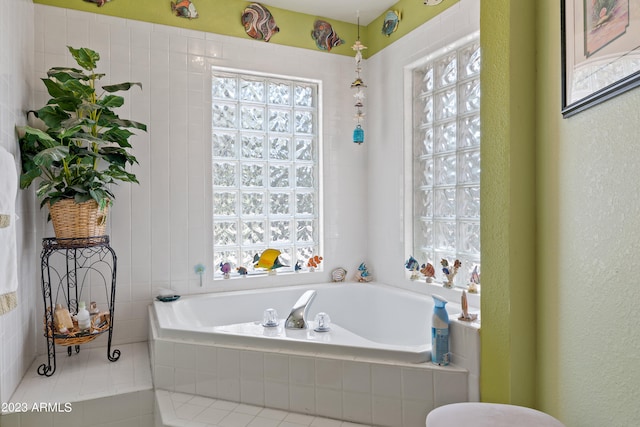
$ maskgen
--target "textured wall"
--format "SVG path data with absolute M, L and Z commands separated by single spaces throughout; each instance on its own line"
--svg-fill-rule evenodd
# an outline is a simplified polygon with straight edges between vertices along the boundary
M 557 415 L 568 426 L 592 427 L 603 426 L 637 426 L 640 419 L 637 397 L 640 391 L 640 371 L 637 365 L 637 354 L 640 349 L 640 330 L 634 325 L 640 291 L 638 284 L 640 269 L 637 259 L 640 252 L 640 195 L 636 187 L 640 179 L 640 149 L 638 131 L 640 127 L 640 90 L 634 90 L 568 119 L 562 119 L 560 112 L 560 11 L 556 1 L 546 0 L 538 5 L 539 87 L 538 123 L 539 249 L 538 331 L 539 339 L 539 400 L 541 408 Z
M 483 273 L 482 308 L 482 400 L 501 401 L 530 406 L 535 403 L 535 306 L 536 302 L 535 217 L 535 22 L 535 3 L 512 0 L 482 2 L 481 10 L 482 86 L 481 114 L 482 118 L 481 233 Z

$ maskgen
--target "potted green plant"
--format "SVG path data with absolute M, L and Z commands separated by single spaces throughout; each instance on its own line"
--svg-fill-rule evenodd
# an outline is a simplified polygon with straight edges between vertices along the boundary
M 146 125 L 121 118 L 113 111 L 124 104 L 124 98 L 114 93 L 128 90 L 134 86 L 142 87 L 140 83 L 124 83 L 107 85 L 97 88 L 97 82 L 106 75 L 95 72 L 100 55 L 91 49 L 83 48 L 75 49 L 68 46 L 69 51 L 80 68 L 54 67 L 47 72 L 47 77 L 42 79 L 51 98 L 45 106 L 33 112 L 45 125 L 44 130 L 28 126 L 18 127 L 22 163 L 21 188 L 28 188 L 34 181 L 38 181 L 36 193 L 41 201 L 41 207 L 48 205 L 57 238 L 89 237 L 104 234 L 107 211 L 115 197 L 109 185 L 121 182 L 139 182 L 134 174 L 126 170 L 127 165 L 132 165 L 138 161 L 130 151 L 129 137 L 134 134 L 130 129 L 146 130 Z

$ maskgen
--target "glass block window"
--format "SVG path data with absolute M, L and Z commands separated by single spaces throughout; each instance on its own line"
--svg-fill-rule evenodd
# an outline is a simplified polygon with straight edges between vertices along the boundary
M 229 262 L 234 273 L 237 267 L 244 266 L 252 275 L 254 256 L 269 248 L 281 250 L 280 261 L 287 266 L 277 271 L 292 271 L 297 261 L 304 267 L 309 257 L 319 253 L 320 202 L 319 198 L 318 83 L 300 80 L 288 80 L 253 74 L 239 74 L 213 68 L 212 79 L 212 175 L 213 197 L 213 238 L 215 277 L 221 277 L 219 264 Z
M 480 271 L 480 50 L 479 40 L 475 39 L 453 49 L 448 49 L 412 70 L 413 136 L 413 255 L 421 263 L 431 262 L 436 269 L 436 281 L 442 281 L 440 259 L 445 258 L 452 262 L 458 258 L 463 264 L 455 279 L 455 284 L 461 286 L 468 284 L 471 272 L 476 265 Z

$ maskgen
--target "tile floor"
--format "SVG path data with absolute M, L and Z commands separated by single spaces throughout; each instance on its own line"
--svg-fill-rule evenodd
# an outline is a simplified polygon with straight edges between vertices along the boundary
M 156 390 L 156 398 L 164 425 L 174 427 L 327 427 L 369 427 L 363 425 L 337 420 L 267 408 L 181 393 Z

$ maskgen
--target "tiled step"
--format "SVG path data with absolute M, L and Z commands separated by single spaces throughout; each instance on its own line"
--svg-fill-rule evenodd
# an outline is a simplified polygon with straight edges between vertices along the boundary
M 64 347 L 56 347 L 57 365 L 56 370 L 51 377 L 37 375 L 37 367 L 46 361 L 46 356 L 37 357 L 28 370 L 9 402 L 14 409 L 27 409 L 23 411 L 0 415 L 1 427 L 52 427 L 56 426 L 75 427 L 105 427 L 121 426 L 150 427 L 154 426 L 154 392 L 150 369 L 147 342 L 113 346 L 121 351 L 120 359 L 111 363 L 106 357 L 107 351 L 105 347 L 81 348 L 79 353 L 68 356 Z

